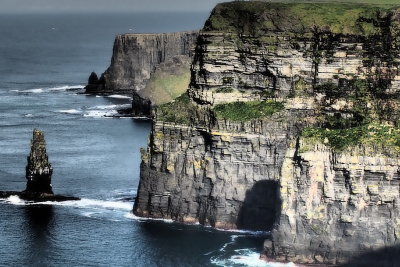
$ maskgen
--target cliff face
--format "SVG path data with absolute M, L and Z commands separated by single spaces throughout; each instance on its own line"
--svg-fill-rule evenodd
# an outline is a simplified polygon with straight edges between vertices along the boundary
M 150 150 L 143 153 L 143 161 L 141 167 L 141 177 L 137 201 L 135 203 L 135 213 L 143 216 L 162 217 L 170 217 L 178 221 L 192 223 L 198 222 L 220 228 L 228 229 L 239 228 L 263 230 L 267 228 L 272 229 L 273 219 L 277 211 L 275 202 L 262 190 L 268 190 L 269 185 L 277 184 L 279 176 L 279 169 L 276 165 L 282 165 L 287 145 L 294 127 L 281 123 L 273 122 L 267 123 L 221 124 L 210 133 L 200 128 L 155 122 L 152 132 Z M 230 130 L 244 127 L 247 131 L 234 132 Z M 255 191 L 247 197 L 248 190 Z M 271 192 L 276 195 L 277 186 Z
M 317 144 L 310 147 L 301 142 L 297 147 L 293 146 L 287 150 L 280 177 L 282 208 L 278 227 L 273 233 L 273 242 L 267 241 L 265 245 L 268 255 L 279 260 L 288 259 L 299 262 L 344 263 L 357 252 L 366 252 L 397 244 L 399 237 L 399 209 L 398 205 L 400 176 L 399 171 L 400 158 L 381 153 L 373 149 L 361 146 L 353 150 L 348 150 L 338 153 L 322 144 Z
M 115 94 L 119 94 L 132 95 L 133 92 L 138 92 L 144 89 L 151 75 L 155 70 L 159 64 L 164 62 L 176 56 L 185 56 L 189 58 L 192 56 L 192 49 L 199 33 L 194 31 L 192 32 L 185 32 L 154 34 L 125 34 L 117 35 L 115 39 L 110 67 L 103 73 L 104 82 L 95 84 L 93 86 L 89 86 L 87 92 L 106 95 Z
M 399 49 L 400 12 L 397 8 L 330 4 L 274 4 L 258 2 L 234 2 L 218 5 L 214 10 L 199 37 L 194 57 L 190 87 L 186 95 L 158 108 L 148 148 L 142 152 L 141 178 L 134 210 L 138 216 L 169 218 L 182 222 L 207 224 L 219 228 L 236 229 L 272 230 L 272 239 L 265 242 L 265 252 L 269 258 L 306 263 L 343 263 L 352 256 L 369 250 L 398 244 L 399 224 L 399 173 L 400 129 L 398 124 L 400 79 L 398 67 Z

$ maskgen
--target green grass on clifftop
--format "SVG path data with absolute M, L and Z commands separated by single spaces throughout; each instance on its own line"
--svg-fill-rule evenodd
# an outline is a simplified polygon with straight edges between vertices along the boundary
M 188 94 L 184 93 L 173 101 L 156 107 L 156 120 L 161 121 L 179 124 L 189 124 L 191 118 L 195 112 L 195 107 L 190 101 Z
M 217 118 L 224 119 L 232 121 L 246 121 L 254 119 L 259 119 L 264 118 L 270 116 L 275 113 L 281 111 L 284 107 L 283 103 L 270 100 L 268 101 L 260 101 L 240 102 L 236 102 L 216 105 L 214 108 Z
M 304 33 L 313 31 L 315 27 L 326 30 L 329 29 L 332 33 L 353 34 L 367 34 L 374 33 L 376 25 L 372 24 L 370 19 L 375 19 L 383 13 L 390 9 L 396 9 L 392 6 L 400 6 L 398 1 L 391 0 L 381 1 L 377 3 L 368 0 L 349 3 L 335 2 L 325 2 L 313 3 L 301 2 L 295 3 L 291 2 L 273 3 L 257 1 L 242 2 L 238 1 L 227 3 L 223 3 L 216 6 L 205 26 L 205 30 L 236 33 L 240 36 L 244 35 L 255 37 L 260 37 L 269 32 L 280 31 L 286 31 L 296 33 Z
M 191 60 L 189 57 L 181 56 L 175 56 L 174 58 L 160 64 L 152 74 L 149 81 L 144 89 L 140 91 L 140 95 L 151 100 L 153 104 L 158 105 L 170 102 L 176 98 L 184 93 L 187 89 L 190 82 L 190 66 Z

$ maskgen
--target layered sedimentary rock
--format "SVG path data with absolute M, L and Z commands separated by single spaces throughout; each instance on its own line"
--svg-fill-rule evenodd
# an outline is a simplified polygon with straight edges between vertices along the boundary
M 151 138 L 151 151 L 143 153 L 143 161 L 141 167 L 141 177 L 138 197 L 135 203 L 135 213 L 142 216 L 161 217 L 173 218 L 178 221 L 192 223 L 198 222 L 220 228 L 230 229 L 240 227 L 261 230 L 268 226 L 272 226 L 269 212 L 275 209 L 275 202 L 265 201 L 268 196 L 262 190 L 277 182 L 279 171 L 275 166 L 283 161 L 289 131 L 279 123 L 268 125 L 268 132 L 273 136 L 269 140 L 257 131 L 262 129 L 260 124 L 247 124 L 248 132 L 235 133 L 227 132 L 224 125 L 219 129 L 212 132 L 185 126 L 166 124 L 160 122 L 155 124 Z M 246 196 L 246 192 L 253 187 L 256 192 L 247 198 L 248 204 L 243 206 Z M 259 221 L 254 221 L 254 217 L 258 217 Z
M 218 228 L 272 230 L 272 238 L 265 243 L 265 254 L 271 258 L 306 263 L 340 264 L 361 253 L 398 244 L 399 216 L 399 145 L 400 131 L 398 123 L 400 78 L 398 69 L 400 20 L 399 8 L 330 4 L 274 4 L 258 2 L 235 2 L 218 5 L 214 10 L 199 37 L 195 52 L 188 98 L 182 97 L 157 109 L 148 149 L 142 151 L 141 178 L 134 210 L 135 214 L 148 217 L 169 218 L 183 222 L 210 225 Z
M 278 260 L 289 260 L 297 262 L 314 262 L 338 264 L 346 261 L 357 253 L 372 251 L 387 246 L 392 246 L 398 243 L 399 235 L 400 210 L 397 203 L 400 197 L 399 187 L 400 183 L 400 175 L 399 171 L 400 159 L 397 155 L 389 155 L 365 146 L 361 146 L 338 153 L 321 143 L 310 146 L 301 138 L 297 146 L 293 144 L 287 151 L 282 167 L 280 178 L 280 190 L 282 202 L 281 217 L 279 221 L 279 227 L 272 232 L 274 240 L 265 242 L 265 248 L 270 256 Z
M 185 56 L 189 58 L 192 56 L 192 51 L 199 32 L 194 31 L 192 32 L 162 33 L 163 34 L 121 34 L 116 36 L 113 49 L 113 53 L 110 67 L 102 74 L 103 79 L 95 80 L 89 80 L 89 84 L 86 92 L 91 93 L 105 95 L 117 94 L 130 95 L 135 92 L 139 92 L 144 89 L 151 75 L 155 70 L 159 64 L 164 62 L 176 56 Z
M 31 143 L 31 149 L 30 154 L 27 158 L 26 175 L 27 183 L 26 192 L 44 193 L 52 195 L 53 194 L 51 182 L 51 177 L 53 170 L 51 165 L 48 160 L 48 156 L 46 150 L 46 145 L 43 132 L 35 129 L 33 131 L 33 137 Z

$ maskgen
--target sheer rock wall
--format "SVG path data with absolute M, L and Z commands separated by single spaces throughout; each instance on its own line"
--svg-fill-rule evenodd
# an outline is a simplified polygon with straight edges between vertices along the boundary
M 142 151 L 141 178 L 133 213 L 142 217 L 167 218 L 186 223 L 199 223 L 227 229 L 243 229 L 272 230 L 272 238 L 266 241 L 264 249 L 267 256 L 278 260 L 311 263 L 341 264 L 353 256 L 370 250 L 398 244 L 400 224 L 399 209 L 399 156 L 395 153 L 390 156 L 381 149 L 363 144 L 338 152 L 321 142 L 311 145 L 301 136 L 302 128 L 317 125 L 319 116 L 330 113 L 347 117 L 352 100 L 333 101 L 326 106 L 321 104 L 326 95 L 316 90 L 320 84 L 339 84 L 356 79 L 368 82 L 371 87 L 384 89 L 384 99 L 397 96 L 400 88 L 400 79 L 398 67 L 399 49 L 399 11 L 395 9 L 376 12 L 367 20 L 357 6 L 346 5 L 344 10 L 357 14 L 350 18 L 351 22 L 372 25 L 377 29 L 377 33 L 337 31 L 323 25 L 304 25 L 299 15 L 286 10 L 297 10 L 295 5 L 242 2 L 219 4 L 214 10 L 199 37 L 195 52 L 190 86 L 188 90 L 191 104 L 197 107 L 198 112 L 194 113 L 188 125 L 159 119 L 156 114 L 148 148 Z M 269 117 L 240 122 L 218 118 L 213 110 L 218 104 L 266 100 L 281 101 L 285 108 Z M 247 12 L 259 12 L 260 8 L 254 9 L 252 5 L 261 5 L 265 11 L 247 18 L 256 18 L 253 27 L 236 29 L 235 18 L 246 17 Z M 260 25 L 266 28 L 260 36 L 251 31 Z M 289 17 L 292 24 L 285 23 Z M 221 22 L 221 17 L 230 18 Z

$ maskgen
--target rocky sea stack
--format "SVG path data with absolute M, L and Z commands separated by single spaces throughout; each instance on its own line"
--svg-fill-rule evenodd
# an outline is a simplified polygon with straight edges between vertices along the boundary
M 39 202 L 48 201 L 56 201 L 79 200 L 79 198 L 70 196 L 56 195 L 53 193 L 51 181 L 51 177 L 53 172 L 53 168 L 49 162 L 46 150 L 46 143 L 44 138 L 44 134 L 41 130 L 33 129 L 33 136 L 31 142 L 31 150 L 29 155 L 27 158 L 26 174 L 27 184 L 25 191 L 20 192 L 14 191 L 0 191 L 0 198 L 6 198 L 14 195 L 18 196 L 22 199 L 29 201 Z
M 53 170 L 51 165 L 48 160 L 48 156 L 46 152 L 46 145 L 44 137 L 44 133 L 40 130 L 34 129 L 33 132 L 33 137 L 31 143 L 31 149 L 30 154 L 27 158 L 28 163 L 26 168 L 26 172 L 27 186 L 25 192 L 29 192 L 41 194 L 54 195 L 52 188 L 51 181 L 51 177 Z

